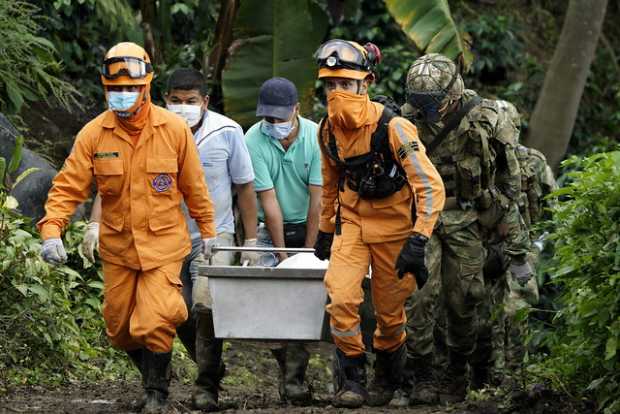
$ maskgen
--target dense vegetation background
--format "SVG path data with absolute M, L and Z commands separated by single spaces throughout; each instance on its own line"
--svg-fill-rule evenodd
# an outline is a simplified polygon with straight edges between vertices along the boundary
M 243 16 L 254 13 L 253 3 L 277 7 L 279 2 L 249 2 L 189 0 L 178 1 L 162 0 L 0 0 L 0 110 L 18 127 L 28 147 L 58 167 L 70 149 L 74 135 L 89 118 L 105 109 L 98 67 L 106 50 L 117 41 L 130 40 L 146 45 L 156 66 L 153 98 L 160 103 L 165 80 L 174 68 L 192 66 L 208 73 L 214 110 L 237 115 L 245 127 L 255 121 L 239 101 L 255 105 L 247 98 L 270 73 L 270 69 L 257 81 L 234 83 L 235 76 L 262 69 L 251 60 L 262 56 L 264 48 L 243 49 L 243 38 L 254 29 Z M 552 220 L 545 224 L 553 250 L 540 270 L 547 277 L 545 309 L 534 318 L 528 371 L 529 381 L 546 381 L 574 397 L 597 399 L 599 408 L 607 413 L 620 412 L 620 241 L 620 155 L 617 150 L 620 133 L 620 4 L 611 1 L 606 7 L 606 15 L 566 155 L 574 155 L 559 171 L 562 185 Z M 78 250 L 84 223 L 76 222 L 67 232 L 66 239 L 70 260 L 66 266 L 51 268 L 38 260 L 39 240 L 30 220 L 14 211 L 14 201 L 8 194 L 15 181 L 8 158 L 0 170 L 0 394 L 13 384 L 91 380 L 128 375 L 130 371 L 123 356 L 107 346 L 100 310 L 102 284 L 99 269 L 89 264 Z M 568 0 L 462 0 L 449 2 L 453 18 L 471 45 L 473 61 L 465 77 L 466 85 L 489 97 L 505 99 L 515 103 L 523 115 L 525 135 L 560 36 Z M 375 42 L 385 55 L 373 93 L 393 96 L 399 103 L 404 101 L 403 81 L 410 63 L 422 53 L 398 25 L 382 1 L 337 1 L 308 1 L 301 17 L 291 12 L 262 29 L 283 44 L 303 21 L 325 36 L 294 45 L 301 66 L 321 41 L 333 37 Z M 311 82 L 308 94 L 303 94 L 305 115 L 316 119 L 325 111 L 316 84 Z M 246 51 L 229 58 L 225 44 Z

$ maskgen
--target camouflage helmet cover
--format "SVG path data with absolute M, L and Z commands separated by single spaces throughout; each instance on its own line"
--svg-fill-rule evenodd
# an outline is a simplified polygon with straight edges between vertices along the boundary
M 497 104 L 500 109 L 506 112 L 507 115 L 517 129 L 520 129 L 521 125 L 521 118 L 520 114 L 515 106 L 511 103 L 507 101 L 503 100 L 497 100 Z
M 407 76 L 406 85 L 407 93 L 420 93 L 437 92 L 446 91 L 446 96 L 442 101 L 442 106 L 448 102 L 455 101 L 461 98 L 464 90 L 464 83 L 455 63 L 446 56 L 436 53 L 431 53 L 423 56 L 414 61 L 409 70 Z M 456 79 L 452 82 L 453 78 L 456 73 Z M 449 90 L 444 90 L 452 84 Z

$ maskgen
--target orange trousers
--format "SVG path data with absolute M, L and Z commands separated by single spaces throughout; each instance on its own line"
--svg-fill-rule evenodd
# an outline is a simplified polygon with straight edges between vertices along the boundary
M 404 306 L 405 301 L 415 290 L 416 284 L 412 275 L 407 275 L 402 279 L 398 279 L 395 268 L 395 263 L 405 240 L 401 240 L 379 243 L 365 243 L 362 239 L 361 229 L 356 225 L 349 223 L 343 223 L 341 235 L 334 238 L 329 265 L 324 282 L 331 302 L 327 306 L 327 311 L 330 315 L 331 332 L 334 342 L 340 350 L 350 357 L 360 356 L 365 350 L 360 327 L 359 307 L 363 300 L 362 282 L 368 271 L 368 266 L 372 265 L 371 289 L 377 324 L 373 340 L 373 347 L 377 350 L 392 352 L 405 342 L 406 335 L 405 330 L 406 318 Z
M 103 314 L 106 325 L 106 333 L 112 345 L 117 348 L 128 350 L 144 347 L 154 352 L 171 352 L 176 327 L 187 319 L 188 313 L 181 291 L 182 285 L 180 278 L 181 261 L 171 263 L 146 271 L 133 269 L 103 261 L 104 293 Z

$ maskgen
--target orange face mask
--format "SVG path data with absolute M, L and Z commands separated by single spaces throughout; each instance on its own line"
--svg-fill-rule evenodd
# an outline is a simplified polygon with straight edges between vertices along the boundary
M 360 95 L 355 93 L 342 91 L 328 92 L 327 99 L 327 107 L 329 119 L 332 125 L 345 129 L 355 129 L 373 121 L 368 119 L 369 114 L 372 104 L 369 99 L 367 94 Z

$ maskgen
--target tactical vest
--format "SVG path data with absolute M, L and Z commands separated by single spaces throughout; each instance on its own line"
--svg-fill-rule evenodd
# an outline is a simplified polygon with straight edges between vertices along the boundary
M 320 142 L 326 155 L 334 161 L 339 172 L 338 191 L 344 191 L 345 182 L 352 191 L 357 192 L 362 199 L 380 199 L 385 198 L 399 191 L 407 182 L 406 174 L 400 164 L 395 161 L 390 148 L 388 137 L 388 129 L 389 123 L 396 115 L 385 107 L 378 123 L 377 128 L 371 137 L 370 149 L 368 153 L 343 159 L 339 158 L 335 137 L 326 117 L 321 122 L 320 130 L 323 131 L 323 126 L 327 123 L 328 142 L 326 147 L 323 138 Z
M 494 154 L 489 142 L 487 129 L 481 126 L 485 123 L 489 124 L 494 121 L 486 114 L 490 111 L 496 111 L 489 101 L 485 99 L 462 118 L 459 125 L 447 135 L 433 151 L 427 154 L 439 173 L 443 181 L 447 200 L 445 210 L 459 208 L 465 210 L 476 209 L 480 210 L 487 209 L 490 205 L 488 198 L 488 190 L 494 186 Z M 427 148 L 442 129 L 442 125 L 428 125 L 419 122 L 417 126 L 420 137 Z
M 371 137 L 369 153 L 343 159 L 338 154 L 336 139 L 326 116 L 320 123 L 321 138 L 319 142 L 324 153 L 335 163 L 339 173 L 338 184 L 338 194 L 345 191 L 345 182 L 351 191 L 357 192 L 360 198 L 371 200 L 386 198 L 399 191 L 408 182 L 406 173 L 400 164 L 396 162 L 389 145 L 388 129 L 391 119 L 397 116 L 385 106 L 376 129 Z M 340 196 L 338 196 L 338 203 L 335 220 L 335 235 L 341 235 L 341 211 Z M 412 219 L 415 223 L 415 203 L 412 203 Z M 325 145 L 324 135 L 327 131 L 327 145 Z

